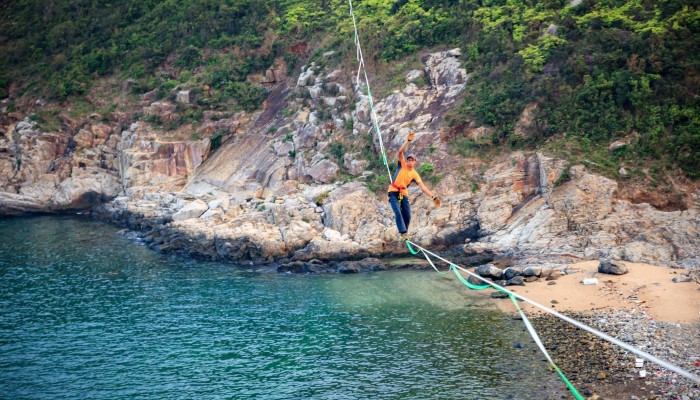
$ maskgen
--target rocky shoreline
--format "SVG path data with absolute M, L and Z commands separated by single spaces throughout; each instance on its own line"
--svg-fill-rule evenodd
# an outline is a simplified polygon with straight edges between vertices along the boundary
M 160 100 L 154 92 L 144 93 L 136 109 L 77 120 L 61 112 L 61 129 L 50 133 L 26 116 L 15 117 L 0 138 L 0 215 L 92 209 L 91 216 L 128 229 L 123 232 L 154 250 L 201 259 L 259 266 L 266 271 L 282 273 L 354 273 L 400 268 L 428 268 L 418 256 L 411 262 L 386 262 L 386 258 L 408 256 L 408 251 L 398 239 L 392 212 L 381 192 L 387 183 L 377 177 L 378 145 L 370 134 L 373 128 L 368 97 L 352 83 L 353 72 L 327 68 L 323 62 L 304 65 L 298 78 L 275 81 L 263 109 L 253 114 L 204 111 L 199 126 L 187 125 L 170 132 L 151 121 L 176 119 L 176 114 L 194 110 L 197 102 L 177 90 Z M 413 131 L 416 135 L 410 150 L 419 154 L 432 190 L 440 194 L 444 205 L 438 209 L 414 187 L 409 191 L 414 215 L 410 231 L 412 240 L 460 264 L 488 269 L 490 278 L 515 287 L 568 274 L 566 265 L 573 261 L 608 259 L 682 269 L 689 280 L 700 280 L 700 190 L 696 184 L 682 185 L 671 209 L 621 196 L 617 181 L 541 152 L 514 151 L 486 160 L 456 154 L 452 147 L 456 135 L 446 128 L 445 119 L 452 105 L 457 104 L 472 77 L 461 64 L 459 48 L 425 55 L 422 68 L 407 73 L 403 85 L 375 103 L 389 158 Z M 606 364 L 589 347 L 558 352 L 573 332 L 541 321 L 542 329 L 563 342 L 553 346 L 563 370 L 576 371 L 576 382 L 593 397 L 620 398 L 697 399 L 697 387 L 651 369 L 642 390 L 627 357 L 589 338 L 566 346 L 587 346 L 604 351 Z M 614 336 L 626 335 L 648 351 L 675 360 L 686 369 L 699 353 L 697 343 L 686 343 L 700 336 L 695 325 L 687 331 L 641 318 L 640 314 L 581 314 L 592 325 L 615 330 Z M 489 140 L 494 128 L 473 123 L 458 134 L 473 143 Z M 524 112 L 517 129 L 524 136 L 535 127 Z M 628 395 L 624 387 L 640 391 Z
M 532 318 L 533 324 L 557 365 L 580 392 L 589 399 L 660 400 L 695 400 L 700 398 L 700 385 L 646 361 L 641 368 L 634 367 L 637 356 L 550 315 L 540 315 Z M 700 375 L 700 323 L 679 324 L 656 321 L 642 310 L 597 311 L 590 313 L 564 313 L 579 321 L 694 374 Z M 642 379 L 639 373 L 646 370 L 646 376 Z

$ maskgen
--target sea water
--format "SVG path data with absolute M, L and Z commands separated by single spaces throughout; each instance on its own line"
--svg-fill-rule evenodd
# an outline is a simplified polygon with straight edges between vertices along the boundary
M 157 253 L 118 233 L 120 229 L 97 221 L 73 216 L 46 216 L 0 220 L 0 399 L 388 399 L 542 399 L 557 384 L 520 322 L 496 310 L 488 297 L 475 295 L 454 279 L 427 271 L 391 271 L 350 275 L 299 275 L 255 272 L 254 267 L 202 261 Z

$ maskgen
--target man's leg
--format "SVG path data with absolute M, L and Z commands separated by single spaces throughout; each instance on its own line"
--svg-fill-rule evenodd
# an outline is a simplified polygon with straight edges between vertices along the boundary
M 404 222 L 404 218 L 401 211 L 399 203 L 398 197 L 394 192 L 390 192 L 388 196 L 389 202 L 394 213 L 397 227 L 400 234 L 407 233 L 407 228 Z
M 411 218 L 410 204 L 407 196 L 404 196 L 400 203 L 401 209 L 401 214 L 403 218 L 403 222 L 407 232 L 410 224 Z

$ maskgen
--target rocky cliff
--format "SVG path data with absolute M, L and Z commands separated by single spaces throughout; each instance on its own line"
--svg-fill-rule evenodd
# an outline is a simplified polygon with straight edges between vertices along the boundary
M 208 115 L 200 126 L 190 128 L 198 139 L 169 138 L 145 119 L 126 125 L 104 123 L 95 118 L 57 132 L 44 132 L 28 119 L 5 129 L 10 133 L 0 140 L 0 214 L 13 214 L 83 209 L 101 204 L 94 212 L 101 217 L 137 230 L 154 250 L 184 252 L 195 257 L 231 261 L 269 262 L 281 265 L 281 270 L 308 270 L 319 261 L 351 260 L 404 253 L 382 187 L 376 190 L 377 173 L 387 174 L 386 169 L 370 168 L 380 157 L 376 135 L 367 156 L 366 138 L 373 128 L 367 91 L 352 83 L 353 73 L 310 62 L 295 79 L 275 82 L 262 111 L 250 115 L 242 112 L 232 116 Z M 541 263 L 546 260 L 610 258 L 700 270 L 700 192 L 688 193 L 688 206 L 679 211 L 661 211 L 646 203 L 634 204 L 619 198 L 614 181 L 538 152 L 513 152 L 489 161 L 458 156 L 449 152 L 450 136 L 444 129 L 445 116 L 471 79 L 458 60 L 459 49 L 424 56 L 422 69 L 408 72 L 403 86 L 374 104 L 390 161 L 411 130 L 417 134 L 411 150 L 419 155 L 419 163 L 429 163 L 436 175 L 427 184 L 445 200 L 438 209 L 416 188 L 410 188 L 413 217 L 410 232 L 416 243 L 490 257 L 506 257 L 520 264 Z M 142 113 L 166 120 L 176 106 L 167 102 L 146 102 Z M 467 133 L 476 140 L 489 132 L 490 127 L 470 126 Z M 221 147 L 211 150 L 210 133 L 224 132 Z M 527 132 L 528 117 L 524 114 L 517 131 Z

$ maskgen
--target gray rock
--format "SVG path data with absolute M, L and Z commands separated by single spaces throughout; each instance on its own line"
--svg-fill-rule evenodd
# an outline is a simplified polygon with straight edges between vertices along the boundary
M 611 152 L 621 148 L 626 147 L 629 143 L 625 140 L 619 140 L 615 141 L 609 145 L 608 150 L 611 151 Z
M 505 280 L 509 280 L 517 276 L 521 276 L 523 271 L 519 268 L 516 268 L 510 267 L 503 270 Z
M 309 86 L 313 85 L 315 81 L 314 78 L 314 71 L 313 69 L 314 63 L 310 63 L 312 64 L 305 70 L 301 73 L 297 81 L 297 86 Z
M 553 269 L 550 274 L 546 277 L 546 281 L 552 281 L 557 279 L 562 276 L 563 276 L 563 273 L 559 270 Z
M 153 90 L 148 92 L 147 92 L 142 95 L 142 99 L 145 101 L 149 102 L 149 103 L 154 101 L 157 97 L 158 90 L 156 89 Z
M 363 174 L 365 170 L 369 164 L 369 161 L 365 160 L 361 160 L 353 159 L 346 166 L 350 174 L 355 176 Z
M 619 262 L 609 259 L 601 259 L 598 268 L 598 272 L 608 274 L 619 275 L 626 274 L 628 271 L 627 267 L 623 264 Z
M 542 268 L 540 267 L 527 267 L 523 270 L 522 275 L 525 277 L 538 277 L 540 276 L 542 272 Z
M 499 279 L 503 278 L 503 272 L 504 271 L 492 264 L 485 264 L 477 268 L 476 273 L 483 277 L 494 279 Z
M 186 205 L 176 213 L 172 217 L 173 221 L 182 221 L 194 218 L 198 218 L 208 210 L 208 206 L 204 201 L 200 200 L 194 200 Z
M 411 70 L 411 71 L 407 73 L 405 80 L 406 80 L 406 83 L 410 83 L 415 81 L 416 80 L 425 76 L 424 72 L 420 70 Z
M 672 278 L 672 282 L 676 283 L 691 282 L 694 280 L 689 276 L 685 275 L 681 275 L 680 277 L 676 277 Z
M 186 105 L 191 103 L 192 101 L 192 94 L 190 90 L 185 90 L 177 92 L 176 101 L 179 103 L 184 104 Z
M 453 57 L 457 57 L 461 56 L 461 49 L 459 48 L 455 48 L 450 50 L 447 52 L 448 55 Z
M 515 276 L 512 278 L 507 280 L 506 285 L 509 286 L 517 285 L 520 286 L 524 286 L 524 278 L 521 276 Z
M 36 128 L 37 125 L 36 122 L 30 120 L 26 118 L 25 119 L 21 121 L 16 124 L 15 129 L 16 130 L 21 133 L 23 131 L 30 131 Z
M 332 181 L 337 175 L 339 168 L 337 164 L 329 160 L 325 159 L 326 160 L 322 160 L 311 167 L 307 170 L 307 174 L 316 181 L 323 183 L 328 183 Z
M 470 284 L 477 285 L 483 285 L 487 284 L 487 283 L 475 277 L 470 275 L 467 280 Z

